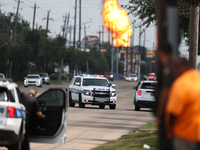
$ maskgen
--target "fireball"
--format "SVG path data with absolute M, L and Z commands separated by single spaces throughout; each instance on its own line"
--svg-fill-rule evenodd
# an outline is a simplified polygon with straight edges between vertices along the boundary
M 129 18 L 127 12 L 119 7 L 119 2 L 118 4 L 117 0 L 105 0 L 104 3 L 104 8 L 102 14 L 104 21 L 104 28 L 108 30 L 110 30 L 109 31 L 114 39 L 113 44 L 115 46 L 129 47 L 130 46 L 129 41 L 130 38 L 133 33 L 133 31 L 130 24 Z

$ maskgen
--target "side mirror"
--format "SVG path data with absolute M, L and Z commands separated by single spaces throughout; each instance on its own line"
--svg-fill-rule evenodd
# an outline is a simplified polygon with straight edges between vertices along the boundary
M 112 84 L 112 87 L 116 87 L 116 84 Z
M 136 88 L 138 87 L 133 87 L 134 90 L 138 89 Z
M 80 86 L 80 83 L 78 82 L 75 83 L 76 86 Z

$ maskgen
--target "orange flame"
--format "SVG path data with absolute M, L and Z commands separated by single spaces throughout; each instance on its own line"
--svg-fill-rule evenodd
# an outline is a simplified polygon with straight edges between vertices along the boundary
M 114 37 L 113 45 L 116 46 L 130 47 L 129 40 L 130 38 L 133 33 L 133 31 L 130 24 L 129 18 L 127 12 L 119 7 L 119 2 L 118 4 L 117 0 L 105 0 L 104 3 L 104 7 L 102 15 L 103 15 L 104 23 L 104 28 L 109 30 L 112 35 L 113 39 Z

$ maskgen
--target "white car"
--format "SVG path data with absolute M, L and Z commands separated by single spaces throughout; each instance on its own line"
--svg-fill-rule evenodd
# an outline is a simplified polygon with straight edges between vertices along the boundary
M 64 144 L 66 138 L 67 116 L 67 94 L 66 89 L 53 88 L 55 89 L 50 89 L 46 91 L 36 98 L 39 102 L 41 111 L 47 117 L 40 119 L 38 117 L 34 111 L 31 115 L 29 126 L 30 124 L 30 142 L 45 143 Z M 20 92 L 18 86 L 14 83 L 5 80 L 0 82 L 0 146 L 6 146 L 10 150 L 21 150 L 21 145 L 24 138 L 25 130 L 26 116 L 25 109 L 24 105 L 20 103 Z
M 97 105 L 102 109 L 105 108 L 105 105 L 109 105 L 110 110 L 111 109 L 115 109 L 116 107 L 117 99 L 117 95 L 116 91 L 113 87 L 117 86 L 116 85 L 109 82 L 107 78 L 101 77 L 92 76 L 88 77 L 80 76 L 75 76 L 72 80 L 69 86 L 69 105 L 70 107 L 74 107 L 76 102 L 77 103 L 78 103 L 80 108 L 84 108 L 86 104 Z
M 136 74 L 131 74 L 124 79 L 129 82 L 131 81 L 133 81 L 137 82 L 138 78 Z
M 39 74 L 31 74 L 27 75 L 27 77 L 24 77 L 24 87 L 27 87 L 31 85 L 38 86 L 38 87 L 42 87 L 42 83 L 43 83 L 42 79 Z
M 156 91 L 155 93 L 155 88 L 157 84 L 157 81 L 140 81 L 142 82 L 138 82 L 137 86 L 133 88 L 134 90 L 134 98 L 133 103 L 135 106 L 135 110 L 138 111 L 143 107 L 144 108 L 153 108 L 156 102 L 155 101 L 155 97 Z
M 46 73 L 39 73 L 39 74 L 42 79 L 43 83 L 46 83 L 48 86 L 50 83 L 50 78 L 48 74 Z

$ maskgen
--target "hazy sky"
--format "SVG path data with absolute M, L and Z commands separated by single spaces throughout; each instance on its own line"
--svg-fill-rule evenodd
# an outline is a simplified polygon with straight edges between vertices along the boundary
M 30 26 L 32 29 L 33 15 L 33 8 L 35 3 L 37 5 L 35 23 L 38 23 L 38 25 L 45 29 L 46 27 L 46 20 L 42 20 L 42 19 L 47 17 L 47 13 L 50 9 L 50 16 L 54 21 L 50 20 L 49 23 L 49 29 L 52 33 L 50 35 L 54 36 L 59 34 L 60 32 L 62 36 L 61 30 L 61 26 L 63 26 L 64 22 L 64 18 L 63 16 L 67 14 L 65 13 L 70 13 L 70 16 L 69 25 L 74 25 L 74 16 L 75 0 L 21 0 L 19 12 L 22 17 L 29 22 L 30 22 Z M 102 13 L 103 7 L 103 0 L 82 0 L 82 10 L 81 15 L 82 21 L 82 26 L 81 39 L 85 38 L 84 37 L 84 28 L 83 23 L 85 23 L 86 23 L 86 27 L 86 31 L 87 35 L 94 35 L 98 36 L 98 35 L 97 31 L 102 30 L 103 20 L 101 13 Z M 17 2 L 14 0 L 0 0 L 1 11 L 6 13 L 11 12 L 16 13 Z M 155 35 L 156 37 L 155 27 L 152 26 L 146 29 L 146 36 L 145 45 L 149 50 L 153 48 L 153 43 L 155 43 Z M 137 27 L 134 31 L 134 45 L 138 45 L 139 43 L 139 30 Z M 128 0 L 118 0 L 119 4 L 128 4 Z M 180 47 L 182 51 L 186 51 L 188 47 L 185 47 L 183 43 Z M 130 22 L 131 22 L 138 18 L 133 17 L 135 16 L 130 15 L 129 18 L 130 18 Z M 79 20 L 78 19 L 79 15 L 79 11 L 77 9 L 77 25 L 79 24 Z M 141 42 L 142 46 L 144 42 L 144 35 L 142 35 Z M 107 32 L 105 29 L 104 39 L 106 40 L 107 38 Z M 78 25 L 77 28 L 76 39 L 78 39 Z M 79 7 L 79 0 L 77 0 L 77 3 Z M 90 24 L 85 22 L 89 22 L 91 20 Z

